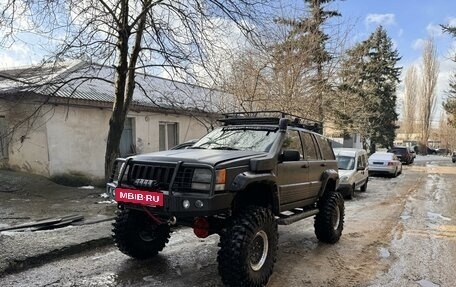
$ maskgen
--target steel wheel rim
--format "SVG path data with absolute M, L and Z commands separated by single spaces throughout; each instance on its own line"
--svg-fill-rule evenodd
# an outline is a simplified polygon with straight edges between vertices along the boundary
M 338 226 L 339 228 L 340 220 L 340 210 L 338 205 L 336 205 L 334 217 L 333 215 L 333 226 L 334 230 L 337 230 Z
M 268 253 L 269 245 L 268 241 L 268 237 L 265 231 L 259 230 L 255 235 L 250 246 L 249 259 L 250 266 L 253 271 L 257 271 L 262 268 L 266 260 Z

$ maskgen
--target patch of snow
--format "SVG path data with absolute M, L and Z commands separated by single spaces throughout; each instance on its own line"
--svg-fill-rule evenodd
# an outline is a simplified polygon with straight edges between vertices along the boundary
M 105 201 L 100 201 L 96 203 L 98 204 L 108 204 L 117 203 L 113 200 L 107 200 Z
M 105 198 L 109 198 L 109 195 L 107 193 L 103 193 L 99 195 L 101 196 L 99 197 Z
M 87 186 L 82 186 L 77 188 L 80 189 L 91 189 L 89 190 L 94 189 L 94 186 L 89 186 L 91 185 Z
M 440 287 L 440 285 L 434 283 L 426 279 L 421 279 L 423 280 L 416 281 L 420 286 L 425 287 Z
M 389 257 L 391 255 L 388 249 L 386 248 L 382 248 L 384 247 L 380 248 L 379 249 L 379 256 L 380 258 L 384 258 L 384 259 Z
M 441 219 L 445 221 L 451 221 L 451 218 L 445 217 L 440 214 L 431 212 L 427 212 L 427 218 L 430 220 L 437 220 Z
M 409 215 L 402 215 L 399 217 L 403 220 L 406 220 L 412 217 Z

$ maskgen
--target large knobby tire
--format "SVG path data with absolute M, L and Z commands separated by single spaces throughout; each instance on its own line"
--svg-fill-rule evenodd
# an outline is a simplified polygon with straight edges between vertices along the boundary
M 343 229 L 344 217 L 344 201 L 342 195 L 338 192 L 327 192 L 320 201 L 318 202 L 319 212 L 315 217 L 315 224 L 314 222 L 315 233 L 319 241 L 327 243 L 336 243 L 340 238 L 342 234 Z
M 115 221 L 113 224 L 113 238 L 115 243 L 120 251 L 125 254 L 136 259 L 148 259 L 158 254 L 158 252 L 162 251 L 169 239 L 170 235 L 170 227 L 166 224 L 157 225 L 145 212 L 127 209 L 119 209 L 116 213 Z
M 256 287 L 264 286 L 268 281 L 273 271 L 273 267 L 276 260 L 278 244 L 278 232 L 277 223 L 271 210 L 261 207 L 250 206 L 233 216 L 230 222 L 220 235 L 220 248 L 217 259 L 218 263 L 218 270 L 223 283 L 228 286 L 244 287 L 251 286 Z

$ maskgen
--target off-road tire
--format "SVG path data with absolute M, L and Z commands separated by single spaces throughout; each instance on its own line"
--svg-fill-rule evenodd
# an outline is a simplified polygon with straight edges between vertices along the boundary
M 368 180 L 368 178 L 367 178 L 365 183 L 360 187 L 360 191 L 362 192 L 366 192 L 367 188 Z
M 337 242 L 340 238 L 342 234 L 343 229 L 344 217 L 344 201 L 342 195 L 338 192 L 327 192 L 319 202 L 318 204 L 319 212 L 315 217 L 315 224 L 314 222 L 315 233 L 319 241 L 332 244 Z
M 232 217 L 230 221 L 220 234 L 220 248 L 217 259 L 218 263 L 218 270 L 223 283 L 228 286 L 245 287 L 257 287 L 264 286 L 268 281 L 273 271 L 274 264 L 276 260 L 278 244 L 278 232 L 277 223 L 271 210 L 263 207 L 249 206 Z
M 128 209 L 117 209 L 115 221 L 113 224 L 113 238 L 116 245 L 121 252 L 136 259 L 146 259 L 151 258 L 163 250 L 170 237 L 170 229 L 169 225 L 165 224 L 158 225 L 144 212 Z

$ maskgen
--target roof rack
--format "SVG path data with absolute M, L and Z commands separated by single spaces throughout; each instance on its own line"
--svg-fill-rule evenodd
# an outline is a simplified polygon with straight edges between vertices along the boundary
M 298 116 L 280 111 L 276 111 L 271 111 L 240 112 L 227 113 L 223 114 L 225 118 L 218 120 L 225 125 L 244 125 L 249 124 L 278 125 L 281 119 L 285 118 L 289 120 L 288 125 L 293 126 L 304 128 L 318 133 L 322 133 L 322 122 L 309 119 Z

